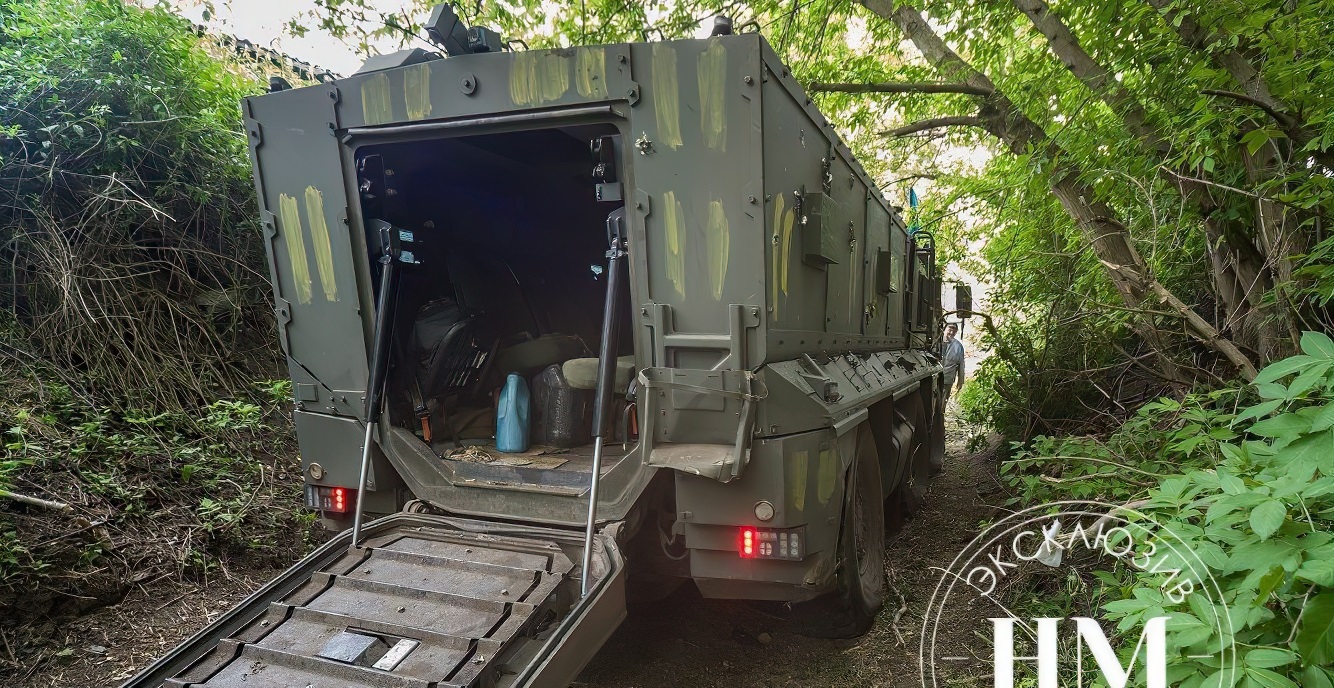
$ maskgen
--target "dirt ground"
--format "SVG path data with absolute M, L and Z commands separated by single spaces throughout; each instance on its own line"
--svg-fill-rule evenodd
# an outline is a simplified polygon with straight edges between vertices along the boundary
M 885 560 L 891 586 L 885 607 L 871 633 L 852 641 L 815 640 L 798 635 L 783 618 L 782 608 L 732 601 L 703 600 L 692 586 L 685 586 L 666 600 L 647 609 L 635 610 L 574 684 L 577 688 L 746 687 L 883 686 L 893 688 L 918 686 L 919 635 L 927 603 L 945 567 L 972 538 L 981 523 L 996 517 L 992 505 L 1002 500 L 995 467 L 988 454 L 969 455 L 963 448 L 970 432 L 956 425 L 951 428 L 946 470 L 934 480 L 922 511 L 889 541 Z M 0 664 L 8 679 L 0 682 L 16 688 L 115 686 L 282 571 L 276 568 L 226 572 L 205 585 L 161 581 L 134 589 L 121 603 L 62 624 L 44 647 L 23 647 L 20 636 L 0 634 Z M 942 623 L 942 646 L 964 653 L 980 644 L 972 635 L 975 622 Z M 978 671 L 979 687 L 986 671 Z

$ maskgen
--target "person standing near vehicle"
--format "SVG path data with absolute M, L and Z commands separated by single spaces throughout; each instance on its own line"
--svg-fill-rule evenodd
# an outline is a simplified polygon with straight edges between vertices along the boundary
M 946 404 L 955 387 L 961 392 L 965 376 L 965 353 L 964 348 L 960 340 L 956 338 L 958 327 L 955 323 L 948 323 L 945 329 L 945 337 L 942 346 L 942 362 L 944 366 L 944 400 Z

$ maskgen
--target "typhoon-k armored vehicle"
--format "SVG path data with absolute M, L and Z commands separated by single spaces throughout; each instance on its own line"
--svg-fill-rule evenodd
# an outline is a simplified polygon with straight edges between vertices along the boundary
M 940 312 L 940 286 L 931 236 L 908 229 L 766 41 L 720 20 L 712 38 L 514 51 L 484 27 L 466 27 L 443 5 L 426 26 L 440 53 L 417 49 L 372 58 L 354 75 L 295 89 L 281 84 L 242 103 L 272 281 L 279 342 L 289 364 L 307 504 L 339 535 L 127 683 L 131 686 L 565 686 L 624 618 L 627 590 L 650 597 L 690 581 L 705 597 L 787 601 L 808 633 L 845 637 L 866 631 L 882 601 L 885 526 L 912 510 L 943 451 L 941 368 L 933 349 Z

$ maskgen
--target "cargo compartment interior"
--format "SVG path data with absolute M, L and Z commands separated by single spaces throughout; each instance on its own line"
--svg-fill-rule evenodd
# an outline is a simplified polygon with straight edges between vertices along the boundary
M 378 218 L 413 233 L 413 242 L 403 244 L 418 262 L 399 271 L 386 399 L 389 424 L 410 430 L 461 475 L 533 483 L 562 483 L 590 470 L 593 392 L 606 293 L 607 216 L 622 203 L 598 200 L 591 143 L 617 133 L 611 125 L 590 125 L 364 145 L 356 152 L 363 218 Z M 628 279 L 617 302 L 623 324 L 617 343 L 618 362 L 611 421 L 617 437 L 609 438 L 604 471 L 614 466 L 636 425 L 626 393 L 635 376 Z M 496 446 L 497 400 L 511 373 L 521 376 L 529 389 L 529 450 L 503 453 Z M 378 237 L 368 236 L 374 279 L 378 281 Z

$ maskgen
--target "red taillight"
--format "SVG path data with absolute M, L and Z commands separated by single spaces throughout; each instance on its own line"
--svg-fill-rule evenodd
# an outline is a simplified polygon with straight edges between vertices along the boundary
M 756 529 L 752 527 L 741 527 L 739 542 L 739 553 L 742 558 L 754 558 L 756 554 L 757 541 L 758 541 Z
M 357 491 L 352 488 L 333 486 L 306 485 L 306 507 L 322 512 L 337 513 L 347 513 L 353 510 L 357 497 Z

